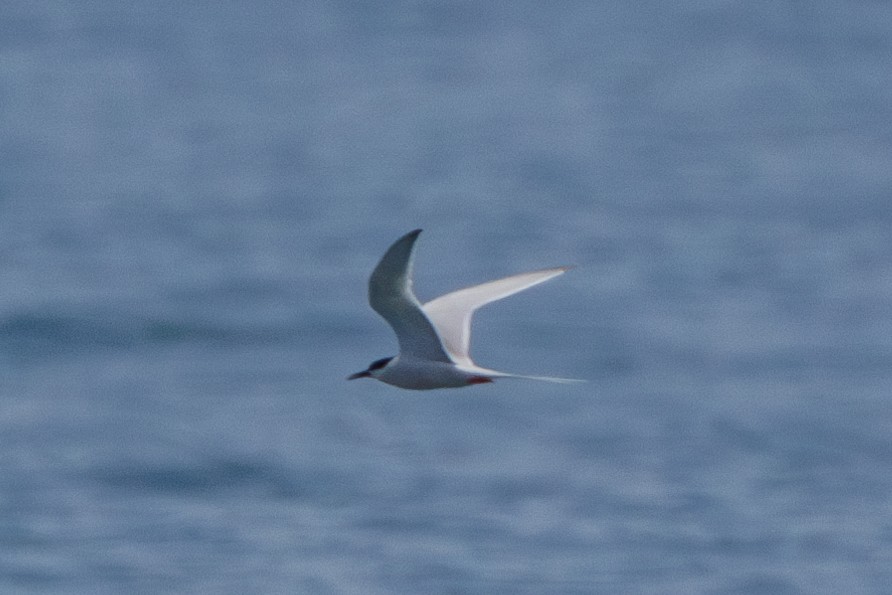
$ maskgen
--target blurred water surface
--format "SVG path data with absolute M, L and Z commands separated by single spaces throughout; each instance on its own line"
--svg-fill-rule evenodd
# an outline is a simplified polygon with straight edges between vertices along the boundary
M 883 3 L 591 2 L 306 2 L 140 3 L 9 0 L 0 23 L 0 591 L 12 593 L 881 593 L 892 583 L 892 241 L 892 79 L 888 78 L 892 16 Z M 390 241 L 421 226 L 416 288 L 422 298 L 513 272 L 561 264 L 578 265 L 565 276 L 478 313 L 474 357 L 495 369 L 588 378 L 580 387 L 507 381 L 466 390 L 413 393 L 343 378 L 396 348 L 389 329 L 365 304 L 366 277 Z

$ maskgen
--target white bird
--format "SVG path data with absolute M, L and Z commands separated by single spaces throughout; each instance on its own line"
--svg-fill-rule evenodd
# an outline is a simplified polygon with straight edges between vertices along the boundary
M 403 236 L 388 249 L 372 273 L 369 282 L 369 302 L 372 308 L 388 322 L 395 332 L 399 343 L 399 355 L 373 361 L 366 370 L 350 375 L 347 380 L 370 377 L 401 388 L 418 390 L 461 387 L 492 382 L 495 378 L 510 377 L 560 382 L 582 382 L 578 380 L 513 374 L 478 367 L 469 356 L 471 318 L 475 310 L 491 302 L 504 298 L 564 273 L 571 267 L 558 267 L 518 274 L 449 293 L 422 305 L 413 293 L 412 276 L 415 243 L 422 230 L 418 229 Z

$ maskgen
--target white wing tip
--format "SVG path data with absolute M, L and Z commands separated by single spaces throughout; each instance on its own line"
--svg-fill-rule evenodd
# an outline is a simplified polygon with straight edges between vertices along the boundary
M 578 267 L 575 265 L 563 265 L 561 266 L 553 267 L 541 269 L 537 271 L 531 271 L 533 272 L 548 273 L 552 273 L 556 276 L 557 275 L 562 274 Z

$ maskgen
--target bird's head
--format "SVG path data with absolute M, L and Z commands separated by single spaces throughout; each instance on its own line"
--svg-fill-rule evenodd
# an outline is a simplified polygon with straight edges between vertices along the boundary
M 348 380 L 352 380 L 360 378 L 377 378 L 390 361 L 394 359 L 393 356 L 376 360 L 370 364 L 366 370 L 353 374 L 347 377 Z

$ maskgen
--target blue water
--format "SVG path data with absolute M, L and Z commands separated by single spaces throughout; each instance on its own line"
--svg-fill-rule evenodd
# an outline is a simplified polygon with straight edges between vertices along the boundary
M 884 593 L 892 582 L 892 116 L 892 13 L 883 2 L 348 2 L 139 3 L 6 0 L 0 20 L 0 593 Z M 396 350 L 391 331 L 365 304 L 366 277 L 388 244 L 420 226 L 416 287 L 421 298 L 525 269 L 575 263 L 573 272 L 478 313 L 473 355 L 484 366 L 516 372 L 588 378 L 580 386 L 506 381 L 459 391 L 409 392 L 343 377 Z

